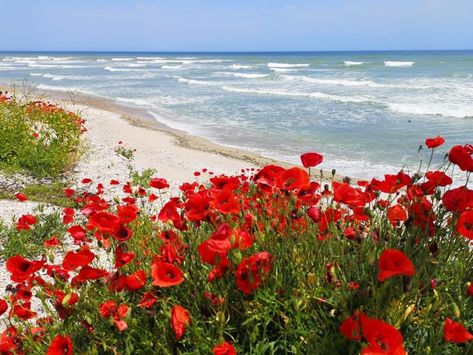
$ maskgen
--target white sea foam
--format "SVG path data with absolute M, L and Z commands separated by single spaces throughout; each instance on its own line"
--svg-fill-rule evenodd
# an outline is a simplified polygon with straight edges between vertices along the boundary
M 292 97 L 304 97 L 344 102 L 351 102 L 356 103 L 369 101 L 368 99 L 361 97 L 354 97 L 334 95 L 318 92 L 301 92 L 281 90 L 269 89 L 247 88 L 243 88 L 228 86 L 222 86 L 222 89 L 226 91 L 240 93 L 248 93 L 266 95 L 270 95 Z
M 416 63 L 412 61 L 384 61 L 384 65 L 387 67 L 410 67 L 414 65 Z
M 218 83 L 217 83 L 206 81 L 191 79 L 184 78 L 180 77 L 176 77 L 178 82 L 195 85 L 204 85 L 209 86 L 218 85 Z
M 437 103 L 429 102 L 431 103 L 388 103 L 387 106 L 392 110 L 397 112 L 409 114 L 424 115 L 436 115 L 441 116 L 462 118 L 473 117 L 473 105 L 465 106 L 451 104 L 447 104 Z
M 32 76 L 41 76 L 44 74 L 40 73 L 36 73 L 30 72 L 32 73 L 28 73 Z
M 227 67 L 227 68 L 235 70 L 246 69 L 252 69 L 253 67 L 248 65 L 234 64 L 231 65 Z
M 105 59 L 98 59 L 95 61 L 100 62 L 107 62 L 107 60 Z
M 112 58 L 112 61 L 132 61 L 136 59 L 134 58 L 125 58 L 119 57 L 121 58 Z
M 316 78 L 305 76 L 300 76 L 282 75 L 281 78 L 288 81 L 300 81 L 324 85 L 334 85 L 354 87 L 384 87 L 384 85 L 368 80 L 343 79 L 336 79 Z
M 110 66 L 105 66 L 103 69 L 107 71 L 114 72 L 145 72 L 150 70 L 151 69 L 141 68 L 143 69 L 135 68 L 121 68 Z
M 308 67 L 311 65 L 309 64 L 300 64 L 282 63 L 269 63 L 268 62 L 267 67 L 272 68 L 297 68 Z
M 46 74 L 41 75 L 45 78 L 47 78 L 51 79 L 55 81 L 63 80 L 64 78 L 63 76 L 55 75 L 46 73 Z
M 131 104 L 141 106 L 149 107 L 153 107 L 153 104 L 149 102 L 149 101 L 145 99 L 133 98 L 126 98 L 118 97 L 117 96 L 116 101 L 119 102 L 127 104 Z
M 160 67 L 163 69 L 181 69 L 182 67 L 182 65 L 164 65 Z
M 235 77 L 251 79 L 264 78 L 268 76 L 268 74 L 250 73 L 233 73 L 231 74 Z
M 355 61 L 344 61 L 344 65 L 347 66 L 357 66 L 365 64 L 365 62 Z
M 283 68 L 273 67 L 275 68 L 270 68 L 270 70 L 271 70 L 278 73 L 292 72 L 296 72 L 300 69 L 294 68 Z

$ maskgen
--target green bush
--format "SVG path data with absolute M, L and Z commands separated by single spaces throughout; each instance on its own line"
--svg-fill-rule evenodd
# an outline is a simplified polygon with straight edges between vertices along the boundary
M 40 101 L 23 103 L 13 98 L 6 97 L 0 93 L 0 170 L 9 173 L 26 173 L 36 177 L 57 177 L 75 162 L 78 156 L 80 136 L 83 131 L 83 120 L 76 114 L 66 111 L 55 105 Z

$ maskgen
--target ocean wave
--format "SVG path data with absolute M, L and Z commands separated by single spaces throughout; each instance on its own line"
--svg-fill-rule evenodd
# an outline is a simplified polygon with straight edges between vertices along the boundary
M 217 83 L 206 81 L 191 79 L 189 79 L 181 77 L 176 77 L 177 81 L 183 83 L 195 85 L 204 85 L 209 86 L 218 85 L 218 83 Z
M 234 64 L 231 65 L 226 68 L 235 70 L 246 69 L 252 69 L 253 67 L 248 65 Z
M 384 61 L 384 65 L 387 67 L 410 67 L 414 65 L 415 63 L 416 62 L 408 61 Z
M 136 59 L 134 58 L 113 58 L 110 60 L 115 61 L 132 61 Z
M 422 103 L 388 103 L 387 107 L 392 110 L 400 113 L 420 115 L 427 115 L 440 116 L 462 118 L 468 118 L 473 117 L 473 106 L 469 107 L 461 107 L 460 105 L 446 104 Z
M 271 68 L 269 69 L 277 73 L 294 72 L 296 72 L 300 70 L 296 68 L 280 68 L 274 67 L 276 68 Z
M 269 68 L 297 68 L 308 67 L 311 65 L 309 64 L 300 64 L 282 63 L 268 63 L 267 66 Z
M 132 98 L 126 98 L 118 97 L 117 96 L 116 101 L 120 103 L 131 104 L 139 106 L 153 107 L 153 104 L 147 100 L 146 99 Z
M 46 74 L 41 75 L 45 78 L 52 79 L 50 80 L 56 81 L 63 80 L 64 78 L 63 76 L 55 75 L 46 73 Z
M 281 78 L 288 81 L 300 81 L 312 83 L 316 84 L 329 85 L 349 86 L 354 87 L 384 87 L 384 85 L 368 80 L 339 79 L 334 79 L 314 78 L 306 76 L 298 76 L 282 75 Z
M 344 61 L 344 65 L 347 66 L 357 66 L 365 64 L 367 62 L 351 61 Z
M 30 72 L 32 73 L 28 73 L 32 76 L 43 76 L 43 74 L 41 73 L 36 73 Z
M 160 67 L 163 69 L 181 69 L 182 67 L 182 65 L 164 65 Z
M 119 68 L 110 66 L 107 66 L 103 67 L 104 70 L 112 72 L 144 72 L 149 71 L 149 69 L 143 68 L 142 69 L 136 68 Z
M 235 77 L 251 79 L 264 78 L 268 76 L 268 74 L 250 73 L 230 73 Z
M 95 61 L 100 62 L 107 62 L 107 60 L 105 59 L 98 59 Z
M 226 91 L 238 93 L 248 93 L 266 95 L 270 95 L 292 97 L 305 97 L 312 98 L 329 100 L 333 101 L 348 102 L 357 103 L 370 101 L 368 99 L 361 97 L 354 97 L 334 95 L 318 92 L 300 92 L 279 90 L 269 89 L 245 88 L 241 88 L 228 86 L 222 86 L 222 89 Z

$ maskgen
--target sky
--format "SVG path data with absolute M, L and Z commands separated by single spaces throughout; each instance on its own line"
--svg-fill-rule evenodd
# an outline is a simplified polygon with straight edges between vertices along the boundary
M 377 50 L 442 49 L 473 49 L 473 0 L 204 0 L 0 0 L 0 50 L 55 51 L 258 51 Z

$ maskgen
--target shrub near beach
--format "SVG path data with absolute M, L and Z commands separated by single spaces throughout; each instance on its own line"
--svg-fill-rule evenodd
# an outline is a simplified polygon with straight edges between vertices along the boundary
M 473 192 L 467 185 L 452 187 L 452 179 L 446 172 L 449 167 L 462 170 L 469 176 L 473 170 L 472 146 L 454 146 L 443 169 L 410 176 L 404 172 L 352 185 L 335 181 L 324 186 L 311 179 L 305 169 L 269 165 L 258 171 L 247 170 L 236 176 L 206 176 L 206 170 L 195 174 L 202 182 L 183 183 L 179 197 L 162 199 L 169 186 L 165 178 L 153 177 L 144 187 L 121 182 L 126 197 L 106 202 L 102 196 L 107 184 L 117 185 L 119 181 L 97 182 L 97 190 L 81 189 L 64 191 L 79 207 L 64 209 L 61 218 L 67 231 L 47 236 L 42 254 L 35 257 L 10 256 L 5 263 L 12 278 L 7 297 L 0 302 L 0 310 L 6 329 L 0 337 L 1 353 L 94 354 L 248 354 L 464 354 L 473 353 L 473 256 L 471 245 L 473 238 Z M 22 216 L 14 228 L 27 238 L 42 224 L 33 216 Z M 317 154 L 304 154 L 301 161 L 308 168 L 316 166 L 323 158 Z M 442 144 L 442 138 L 425 141 L 430 150 Z
M 21 102 L 9 95 L 0 93 L 0 170 L 9 173 L 25 173 L 37 177 L 56 177 L 67 169 L 77 158 L 80 135 L 84 131 L 82 119 L 74 113 L 66 111 L 55 105 L 43 101 Z

